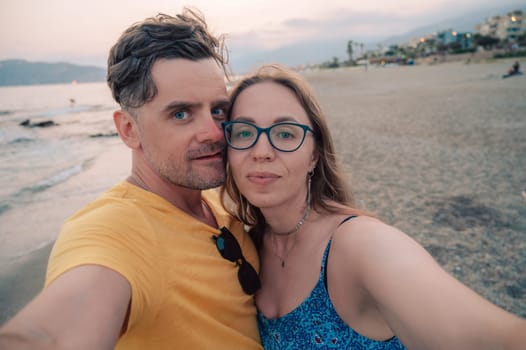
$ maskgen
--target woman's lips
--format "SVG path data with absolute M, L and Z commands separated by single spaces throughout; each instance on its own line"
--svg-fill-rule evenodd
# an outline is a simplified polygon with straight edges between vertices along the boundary
M 264 172 L 252 172 L 247 175 L 248 180 L 253 183 L 257 184 L 261 184 L 263 185 L 268 184 L 274 182 L 280 178 L 280 176 L 276 174 L 272 173 Z

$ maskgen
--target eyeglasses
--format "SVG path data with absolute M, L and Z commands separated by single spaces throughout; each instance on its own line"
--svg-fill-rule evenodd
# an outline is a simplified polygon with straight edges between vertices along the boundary
M 257 273 L 252 265 L 244 257 L 240 246 L 233 234 L 225 227 L 220 227 L 221 234 L 218 236 L 212 236 L 212 238 L 215 242 L 216 247 L 223 258 L 235 263 L 239 267 L 238 274 L 238 279 L 243 290 L 246 294 L 253 295 L 260 287 L 260 281 Z
M 315 133 L 309 126 L 292 122 L 281 122 L 274 124 L 267 128 L 261 128 L 252 123 L 244 121 L 227 121 L 222 123 L 225 139 L 230 147 L 237 150 L 245 150 L 254 146 L 257 142 L 261 134 L 265 133 L 272 147 L 279 151 L 286 152 L 293 152 L 300 148 L 304 141 L 307 132 Z

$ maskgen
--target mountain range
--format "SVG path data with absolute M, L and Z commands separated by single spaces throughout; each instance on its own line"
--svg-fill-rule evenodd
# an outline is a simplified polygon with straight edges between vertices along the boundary
M 0 61 L 0 86 L 32 85 L 37 84 L 49 84 L 79 82 L 93 82 L 105 80 L 106 71 L 104 68 L 92 66 L 83 66 L 66 63 L 29 62 L 25 60 L 17 59 Z

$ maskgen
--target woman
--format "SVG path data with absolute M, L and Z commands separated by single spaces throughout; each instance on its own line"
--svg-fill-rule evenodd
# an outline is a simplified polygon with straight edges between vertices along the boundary
M 264 66 L 252 76 L 244 79 L 231 92 L 232 107 L 227 121 L 223 125 L 228 146 L 227 181 L 223 194 L 225 205 L 247 225 L 259 251 L 261 263 L 260 275 L 262 286 L 256 295 L 260 333 L 265 349 L 349 348 L 360 349 L 465 349 L 522 348 L 526 342 L 526 322 L 488 302 L 445 272 L 421 246 L 407 235 L 352 206 L 352 197 L 346 187 L 334 154 L 334 146 L 324 117 L 310 89 L 299 76 L 279 66 Z

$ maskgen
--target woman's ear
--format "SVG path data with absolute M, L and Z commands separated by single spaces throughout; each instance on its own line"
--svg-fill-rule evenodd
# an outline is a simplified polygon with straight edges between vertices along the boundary
M 121 109 L 114 112 L 113 115 L 114 124 L 121 139 L 128 147 L 132 149 L 136 149 L 140 147 L 141 143 L 139 137 L 138 126 L 136 118 L 127 111 Z

